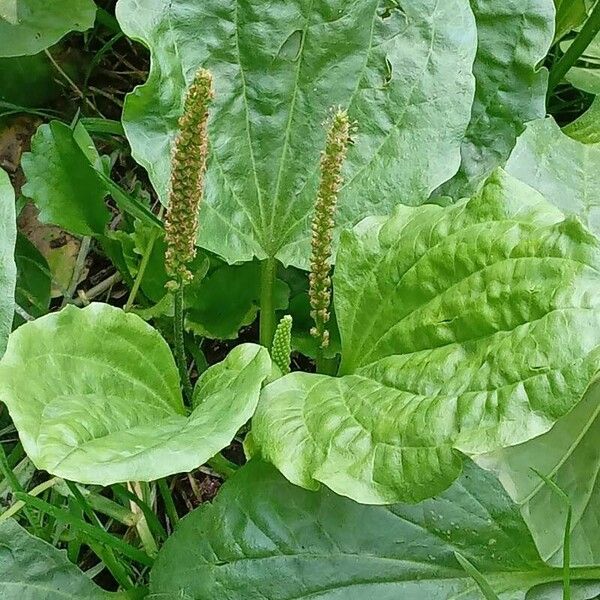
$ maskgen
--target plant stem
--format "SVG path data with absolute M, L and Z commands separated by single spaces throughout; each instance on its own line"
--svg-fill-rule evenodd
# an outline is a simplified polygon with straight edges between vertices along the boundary
M 549 75 L 548 90 L 548 97 L 570 69 L 576 62 L 596 36 L 600 30 L 600 2 L 598 2 L 581 30 L 565 53 L 553 67 Z
M 274 290 L 277 266 L 276 258 L 269 258 L 262 262 L 261 281 L 260 314 L 260 344 L 269 349 L 271 348 L 275 327 Z
M 184 324 L 183 301 L 183 291 L 184 289 L 183 282 L 180 281 L 179 287 L 174 293 L 174 342 L 175 356 L 180 375 L 184 396 L 188 403 L 191 403 L 193 390 L 187 369 L 187 363 L 184 346 Z
M 326 358 L 324 355 L 324 349 L 319 346 L 317 349 L 317 353 L 315 362 L 316 368 L 316 372 L 320 374 L 324 374 L 334 376 L 337 374 L 338 362 L 336 358 Z
M 168 483 L 166 479 L 161 479 L 157 481 L 158 488 L 164 503 L 166 513 L 171 523 L 171 527 L 175 528 L 179 522 L 179 518 L 175 504 Z

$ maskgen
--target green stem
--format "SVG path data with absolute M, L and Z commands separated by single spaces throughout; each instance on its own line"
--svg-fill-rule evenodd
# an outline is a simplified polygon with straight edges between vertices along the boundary
M 72 526 L 82 533 L 99 542 L 113 548 L 125 556 L 146 566 L 152 566 L 154 560 L 143 552 L 120 539 L 108 533 L 103 529 L 90 524 L 75 516 L 49 503 L 25 493 L 20 492 L 16 492 L 14 497 L 30 506 L 48 514 L 58 521 Z
M 570 69 L 577 61 L 589 45 L 600 31 L 600 2 L 598 2 L 581 30 L 565 53 L 553 67 L 549 76 L 548 91 L 549 96 Z
M 171 527 L 175 528 L 179 522 L 179 518 L 175 504 L 168 483 L 166 479 L 161 479 L 157 481 L 158 488 L 164 503 L 166 513 L 171 523 Z
M 174 340 L 175 358 L 179 369 L 181 382 L 185 398 L 189 404 L 191 403 L 193 391 L 187 368 L 187 362 L 185 353 L 184 334 L 183 292 L 184 288 L 183 284 L 180 280 L 179 288 L 174 293 Z
M 260 344 L 269 349 L 271 348 L 275 327 L 274 290 L 277 267 L 276 259 L 269 258 L 262 263 L 261 280 L 260 315 Z
M 322 347 L 318 347 L 317 352 L 315 363 L 316 365 L 316 372 L 320 374 L 324 374 L 334 376 L 337 374 L 338 362 L 337 358 L 325 358 Z

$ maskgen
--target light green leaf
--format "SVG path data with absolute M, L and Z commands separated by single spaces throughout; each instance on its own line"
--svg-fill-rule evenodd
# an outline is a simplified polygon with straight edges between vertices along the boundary
M 570 137 L 580 142 L 587 144 L 600 144 L 600 96 L 595 98 L 592 104 L 586 112 L 573 122 L 563 128 L 563 132 Z
M 67 479 L 104 485 L 131 480 L 154 480 L 170 474 L 189 471 L 202 464 L 231 442 L 238 429 L 251 417 L 257 403 L 261 385 L 270 372 L 271 366 L 267 350 L 251 344 L 237 346 L 224 361 L 206 370 L 197 384 L 195 408 L 188 416 L 182 402 L 177 370 L 168 346 L 158 333 L 139 317 L 105 304 L 92 304 L 85 309 L 67 308 L 22 326 L 11 335 L 5 357 L 0 363 L 0 398 L 8 407 L 26 452 L 38 468 Z M 219 388 L 210 384 L 219 378 Z
M 598 536 L 598 514 L 600 510 L 600 483 L 597 476 L 600 471 L 600 457 L 598 453 L 598 441 L 600 434 L 600 380 L 592 384 L 585 398 L 570 414 L 558 421 L 551 431 L 527 443 L 478 458 L 478 462 L 496 473 L 507 490 L 519 505 L 543 558 L 556 566 L 562 564 L 563 533 L 548 526 L 548 515 L 552 515 L 552 522 L 564 523 L 567 511 L 566 504 L 532 469 L 552 479 L 567 495 L 573 507 L 571 538 L 571 561 L 573 565 L 586 565 L 600 563 L 600 540 Z
M 104 591 L 93 583 L 86 575 L 68 560 L 66 553 L 31 535 L 10 518 L 0 525 L 0 596 L 6 600 L 21 599 L 19 600 L 107 600 L 125 597 L 120 594 L 112 594 Z
M 14 192 L 7 173 L 0 167 L 0 357 L 3 355 L 12 324 L 14 312 L 14 297 L 16 281 L 16 267 L 14 259 L 14 251 L 16 239 L 16 228 L 15 199 Z
M 544 117 L 546 113 L 547 70 L 538 66 L 546 56 L 553 39 L 555 10 L 551 0 L 470 0 L 476 19 L 479 44 L 474 69 L 477 85 L 471 120 L 461 147 L 462 160 L 460 170 L 452 180 L 441 188 L 441 193 L 457 198 L 468 196 L 475 192 L 495 168 L 504 164 L 526 122 Z
M 420 500 L 442 491 L 458 476 L 462 465 L 458 452 L 476 454 L 521 443 L 543 433 L 579 402 L 600 360 L 600 245 L 576 219 L 567 219 L 533 190 L 499 170 L 476 197 L 446 208 L 430 205 L 417 208 L 399 206 L 392 219 L 369 219 L 343 235 L 334 279 L 335 305 L 342 343 L 341 378 L 295 372 L 265 387 L 253 423 L 253 438 L 264 457 L 273 462 L 293 483 L 312 489 L 321 483 L 360 502 L 377 504 Z
M 506 171 L 534 188 L 567 215 L 575 215 L 597 235 L 600 234 L 600 146 L 588 145 L 572 139 L 563 133 L 552 118 L 532 122 L 520 138 L 506 166 Z
M 313 494 L 289 484 L 274 469 L 263 463 L 252 461 L 225 484 L 214 502 L 196 510 L 183 520 L 161 550 L 151 573 L 151 599 L 184 598 L 188 600 L 310 600 L 481 600 L 482 596 L 476 583 L 461 567 L 453 554 L 456 549 L 479 569 L 502 600 L 525 600 L 538 584 L 561 581 L 561 571 L 542 564 L 518 510 L 495 479 L 469 462 L 462 477 L 440 497 L 415 506 L 399 504 L 388 507 L 363 506 L 326 490 Z M 600 569 L 574 571 L 575 578 L 599 577 Z M 560 597 L 547 594 L 545 600 Z
M 229 0 L 152 0 L 119 0 L 116 14 L 125 33 L 151 49 L 151 70 L 147 84 L 136 88 L 126 99 L 123 122 L 135 159 L 145 167 L 163 203 L 167 202 L 171 145 L 182 109 L 185 88 L 201 65 L 214 73 L 216 95 L 209 124 L 210 152 L 198 244 L 224 257 L 230 263 L 275 255 L 286 264 L 307 265 L 309 253 L 310 221 L 318 177 L 318 164 L 325 137 L 324 122 L 332 106 L 346 106 L 358 129 L 344 169 L 345 180 L 336 220 L 339 229 L 369 214 L 388 214 L 399 200 L 410 205 L 422 204 L 430 192 L 455 173 L 459 162 L 459 147 L 470 116 L 474 85 L 471 69 L 476 47 L 476 29 L 468 0 L 413 0 L 403 3 L 374 0 L 286 0 L 246 3 Z
M 65 35 L 71 31 L 85 31 L 93 25 L 95 18 L 96 6 L 93 0 L 53 0 L 49 2 L 45 0 L 3 0 L 0 10 L 0 57 L 11 57 L 23 55 L 33 55 L 56 43 Z
M 89 144 L 84 150 L 79 144 L 72 129 L 57 120 L 40 127 L 32 139 L 30 153 L 23 154 L 22 165 L 27 181 L 22 190 L 25 196 L 32 199 L 40 211 L 39 221 L 60 226 L 70 232 L 82 235 L 102 234 L 109 220 L 110 214 L 104 203 L 106 192 L 104 185 L 100 182 L 90 161 L 90 151 Z M 79 136 L 85 136 L 85 130 L 79 128 Z

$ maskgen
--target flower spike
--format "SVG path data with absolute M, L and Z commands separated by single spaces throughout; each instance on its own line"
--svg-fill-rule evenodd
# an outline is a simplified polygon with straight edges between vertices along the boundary
M 280 321 L 276 329 L 272 345 L 271 354 L 273 361 L 279 368 L 283 375 L 290 374 L 291 344 L 291 336 L 293 320 L 291 315 L 285 315 Z
M 208 147 L 207 125 L 208 119 L 208 107 L 213 97 L 212 76 L 210 72 L 201 68 L 196 74 L 185 98 L 184 111 L 179 121 L 179 133 L 176 139 L 173 153 L 169 203 L 165 223 L 165 239 L 167 247 L 165 261 L 166 270 L 171 280 L 167 285 L 172 291 L 191 281 L 192 276 L 187 267 L 196 255 L 196 242 L 199 206 L 202 199 Z
M 309 276 L 311 312 L 315 325 L 311 330 L 311 334 L 320 342 L 320 348 L 326 348 L 329 344 L 329 332 L 325 327 L 330 318 L 331 286 L 330 276 L 334 217 L 338 194 L 343 180 L 341 172 L 350 139 L 350 124 L 346 110 L 337 109 L 332 117 L 324 150 L 321 157 L 321 172 L 312 225 L 312 235 L 311 271 Z

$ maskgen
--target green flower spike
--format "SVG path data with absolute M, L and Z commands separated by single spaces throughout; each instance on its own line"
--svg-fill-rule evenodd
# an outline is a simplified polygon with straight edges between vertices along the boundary
M 173 156 L 169 203 L 165 223 L 165 238 L 167 246 L 165 264 L 167 273 L 172 279 L 167 286 L 173 290 L 191 281 L 192 275 L 186 266 L 195 258 L 199 206 L 202 198 L 208 146 L 207 125 L 209 104 L 213 97 L 212 76 L 210 72 L 201 68 L 196 74 L 194 79 L 188 90 L 184 105 L 184 111 L 179 121 L 179 134 L 176 139 Z
M 321 169 L 320 181 L 312 224 L 312 236 L 311 271 L 309 276 L 311 312 L 315 325 L 311 330 L 311 334 L 320 341 L 320 348 L 326 348 L 329 344 L 329 332 L 325 327 L 330 318 L 331 284 L 330 274 L 334 217 L 338 195 L 342 182 L 341 170 L 350 139 L 350 124 L 346 111 L 338 109 L 333 115 L 320 165 Z
M 291 342 L 291 336 L 293 320 L 290 315 L 285 315 L 280 321 L 275 332 L 271 352 L 272 359 L 279 368 L 283 375 L 290 374 L 290 368 Z

